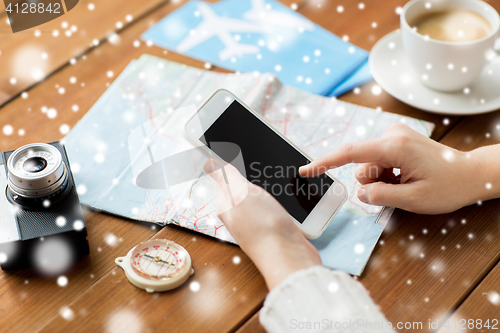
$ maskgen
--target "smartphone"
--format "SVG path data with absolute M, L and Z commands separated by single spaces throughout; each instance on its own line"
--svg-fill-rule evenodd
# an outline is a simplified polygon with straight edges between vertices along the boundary
M 284 207 L 307 238 L 314 239 L 321 235 L 347 198 L 347 190 L 341 182 L 327 174 L 316 177 L 301 177 L 298 171 L 299 167 L 312 161 L 309 157 L 279 132 L 261 116 L 246 105 L 229 91 L 222 89 L 214 92 L 198 109 L 185 125 L 185 138 L 198 147 L 204 147 L 213 156 L 229 163 L 235 160 L 236 155 L 242 156 L 242 163 L 235 167 L 251 182 L 265 189 Z

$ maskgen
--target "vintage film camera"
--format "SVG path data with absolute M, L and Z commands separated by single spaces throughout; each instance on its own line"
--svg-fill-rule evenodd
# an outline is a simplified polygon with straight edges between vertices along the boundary
M 3 270 L 35 267 L 47 273 L 67 268 L 78 258 L 89 253 L 86 225 L 68 160 L 64 146 L 59 142 L 54 142 L 47 144 L 41 143 L 29 144 L 13 151 L 0 152 L 0 264 Z

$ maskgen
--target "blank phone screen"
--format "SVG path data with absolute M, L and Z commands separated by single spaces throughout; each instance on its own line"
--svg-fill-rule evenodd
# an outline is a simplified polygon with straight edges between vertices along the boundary
M 310 161 L 242 105 L 238 101 L 234 101 L 205 132 L 205 134 L 199 139 L 220 157 L 230 164 L 234 157 L 234 152 L 224 149 L 216 150 L 216 145 L 211 146 L 210 142 L 226 142 L 235 144 L 239 147 L 244 163 L 246 178 L 251 182 L 263 188 L 271 194 L 298 222 L 302 223 L 317 204 L 333 183 L 333 179 L 324 174 L 317 177 L 305 178 L 299 175 L 298 168 L 310 162 Z

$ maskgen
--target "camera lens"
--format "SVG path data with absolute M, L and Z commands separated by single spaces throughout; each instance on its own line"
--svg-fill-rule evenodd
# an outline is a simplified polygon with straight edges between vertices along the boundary
M 24 170 L 30 172 L 39 172 L 46 168 L 47 164 L 47 162 L 44 158 L 40 157 L 30 157 L 24 162 L 23 167 Z
M 14 151 L 9 157 L 7 162 L 8 178 L 8 195 L 13 202 L 23 206 L 28 206 L 35 202 L 39 203 L 46 199 L 50 199 L 53 204 L 58 198 L 61 193 L 66 193 L 68 178 L 68 173 L 62 158 L 61 152 L 53 146 L 48 144 L 37 143 L 24 146 Z

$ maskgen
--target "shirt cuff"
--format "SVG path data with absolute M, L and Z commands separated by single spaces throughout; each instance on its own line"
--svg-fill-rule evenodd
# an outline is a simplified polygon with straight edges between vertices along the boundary
M 295 272 L 286 278 L 267 295 L 264 305 L 260 312 L 260 322 L 269 333 L 286 332 L 394 332 L 391 325 L 373 302 L 368 293 L 361 283 L 355 280 L 345 272 L 333 270 L 320 266 L 315 266 Z

